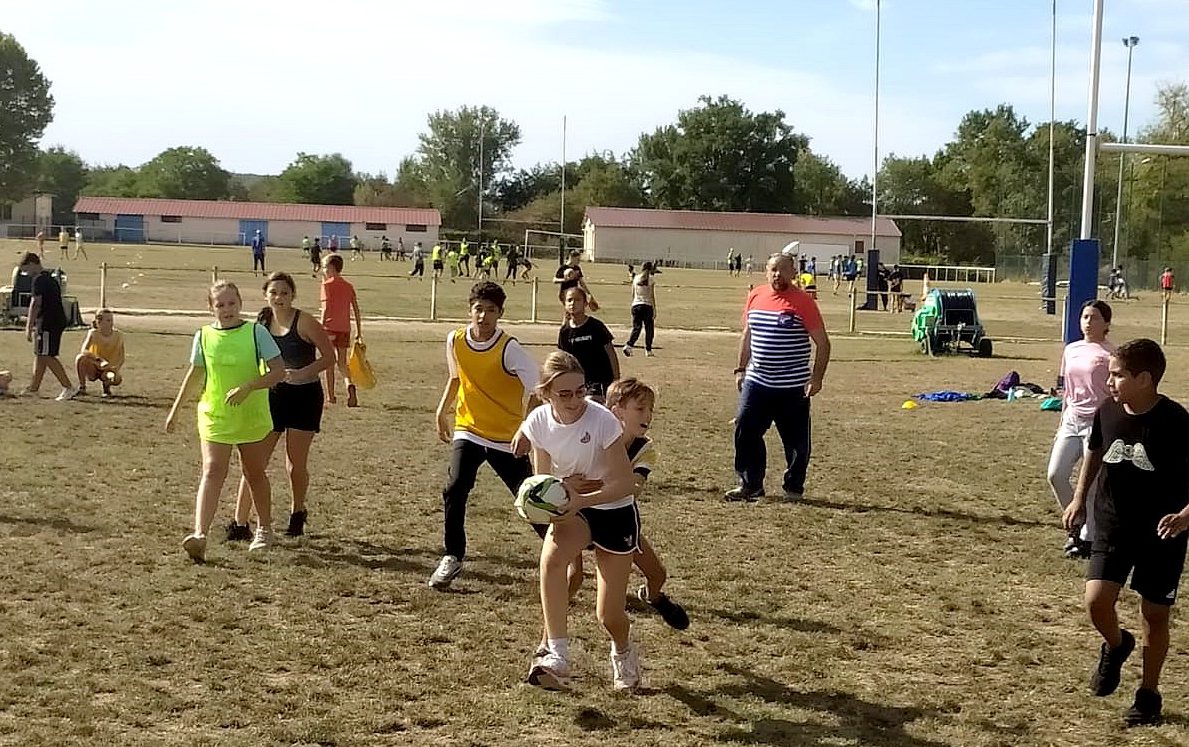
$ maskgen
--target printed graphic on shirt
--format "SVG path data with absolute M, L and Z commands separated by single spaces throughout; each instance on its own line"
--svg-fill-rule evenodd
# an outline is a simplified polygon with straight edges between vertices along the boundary
M 1155 467 L 1149 459 L 1142 443 L 1131 445 L 1126 444 L 1122 439 L 1117 439 L 1110 446 L 1103 457 L 1103 461 L 1109 464 L 1119 464 L 1125 461 L 1131 461 L 1137 468 L 1150 472 L 1155 472 Z

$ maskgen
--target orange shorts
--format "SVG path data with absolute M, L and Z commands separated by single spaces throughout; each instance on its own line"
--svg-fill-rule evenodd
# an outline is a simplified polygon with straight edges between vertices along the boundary
M 337 331 L 325 330 L 333 346 L 337 349 L 345 349 L 350 347 L 351 339 L 351 333 L 348 331 Z

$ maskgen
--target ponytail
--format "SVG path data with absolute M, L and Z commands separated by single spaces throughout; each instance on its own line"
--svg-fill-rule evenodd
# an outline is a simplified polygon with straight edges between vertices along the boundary
M 267 329 L 271 329 L 271 324 L 275 315 L 270 305 L 265 305 L 258 314 L 256 321 Z

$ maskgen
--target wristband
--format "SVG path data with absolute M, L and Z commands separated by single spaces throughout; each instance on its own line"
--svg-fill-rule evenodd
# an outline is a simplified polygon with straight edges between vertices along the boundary
M 745 373 L 746 371 L 746 367 L 736 367 L 733 372 L 734 374 L 738 374 Z

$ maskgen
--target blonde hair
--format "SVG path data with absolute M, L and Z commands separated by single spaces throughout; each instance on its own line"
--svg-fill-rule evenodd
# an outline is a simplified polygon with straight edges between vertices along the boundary
M 554 351 L 548 355 L 542 367 L 540 381 L 536 388 L 537 395 L 543 399 L 548 393 L 554 381 L 561 376 L 568 374 L 577 374 L 585 376 L 584 370 L 576 357 L 569 353 L 562 351 Z
M 633 401 L 640 401 L 651 407 L 655 405 L 656 395 L 654 389 L 634 376 L 614 381 L 609 387 L 606 394 L 606 407 L 611 408 L 626 404 Z
M 92 328 L 98 329 L 100 319 L 105 316 L 111 316 L 114 323 L 114 312 L 108 308 L 102 308 L 95 311 L 92 324 Z
M 209 287 L 208 292 L 208 308 L 213 309 L 216 296 L 228 289 L 233 290 L 240 301 L 242 306 L 242 296 L 236 284 L 227 280 L 218 280 Z

